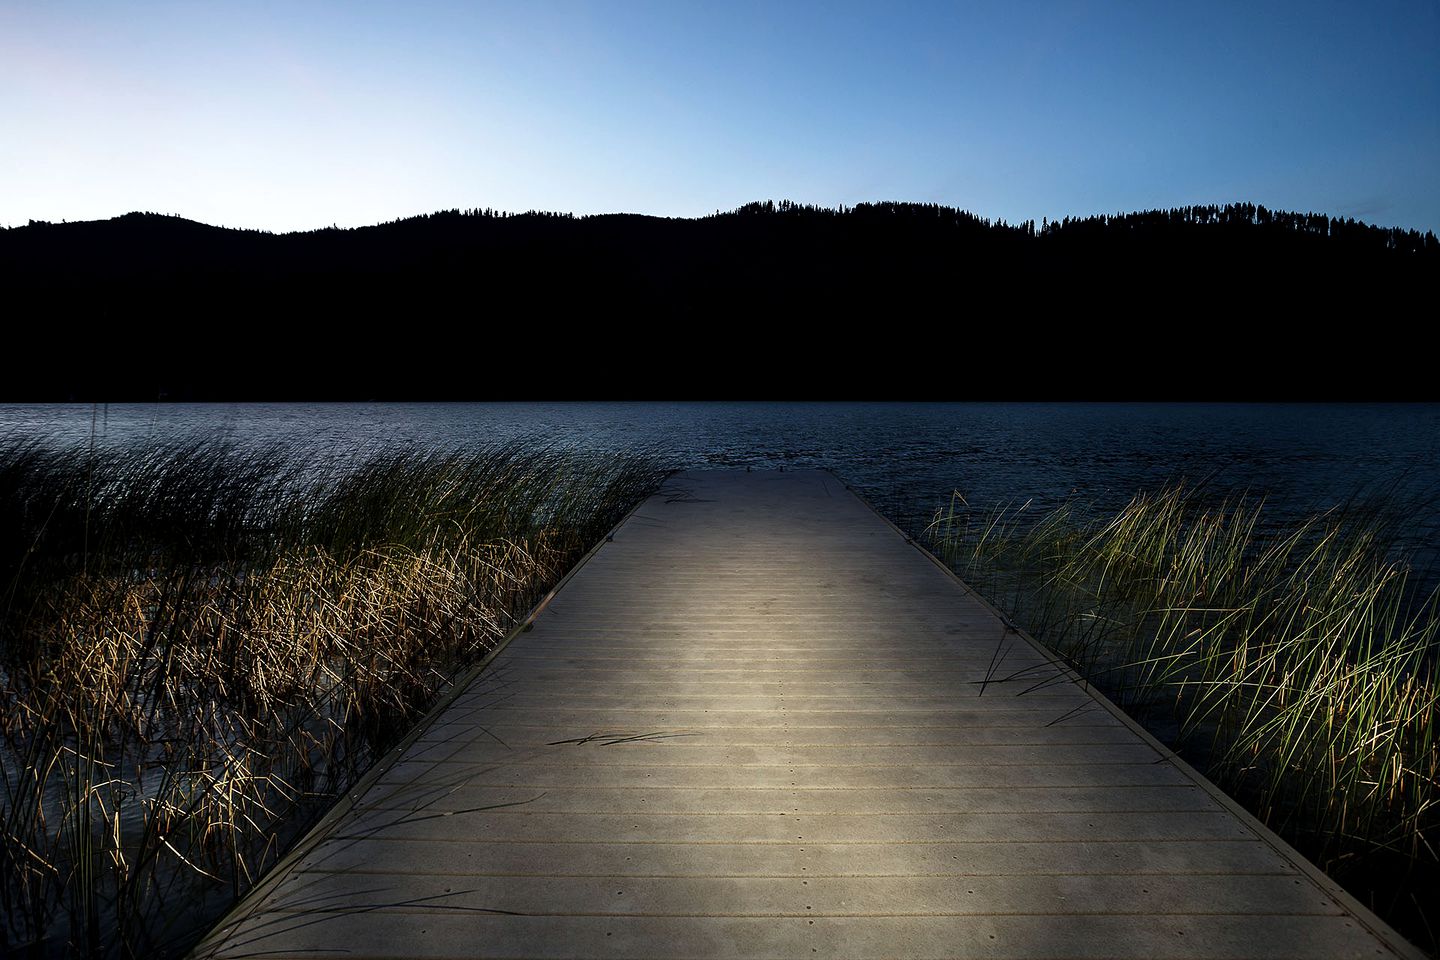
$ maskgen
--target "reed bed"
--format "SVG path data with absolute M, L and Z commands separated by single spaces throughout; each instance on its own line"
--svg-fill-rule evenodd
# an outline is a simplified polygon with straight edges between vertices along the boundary
M 454 453 L 374 457 L 359 465 L 306 463 L 293 449 L 245 449 L 197 441 L 118 451 L 60 450 L 13 442 L 0 445 L 0 676 L 5 706 L 0 716 L 0 954 L 9 955 L 177 956 L 281 855 L 288 844 L 424 713 L 455 672 L 483 657 L 548 587 L 660 480 L 664 472 L 645 458 L 580 456 L 526 444 Z
M 1394 549 L 1404 512 L 1385 505 L 1336 507 L 1280 531 L 1267 526 L 1263 503 L 1238 496 L 1216 502 L 1193 488 L 1179 485 L 1139 495 L 1115 514 L 1103 515 L 1073 503 L 1034 517 L 1026 507 L 973 510 L 957 495 L 927 529 L 933 551 L 987 598 L 1360 898 L 1419 942 L 1437 946 L 1427 916 L 1440 898 L 1440 725 L 1440 624 L 1435 595 L 1417 597 L 1407 560 Z

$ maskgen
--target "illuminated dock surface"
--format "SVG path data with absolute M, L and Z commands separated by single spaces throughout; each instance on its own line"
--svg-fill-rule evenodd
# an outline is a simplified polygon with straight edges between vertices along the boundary
M 1367 912 L 1339 896 L 1279 842 L 1083 688 L 1060 675 L 1047 659 L 830 475 L 817 472 L 684 474 L 640 508 L 562 588 L 553 601 L 301 857 L 211 935 L 200 955 L 231 957 L 579 958 L 968 957 L 1364 957 L 1413 955 Z

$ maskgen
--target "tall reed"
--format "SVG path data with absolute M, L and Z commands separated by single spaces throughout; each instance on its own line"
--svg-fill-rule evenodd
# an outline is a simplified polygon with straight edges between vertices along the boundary
M 251 885 L 310 820 L 414 723 L 457 670 L 483 656 L 545 589 L 638 500 L 656 487 L 663 472 L 645 458 L 581 456 L 518 443 L 462 452 L 376 456 L 359 465 L 307 463 L 294 449 L 242 449 L 200 441 L 124 450 L 51 449 L 14 442 L 0 445 L 0 747 L 0 910 L 0 953 L 21 955 L 159 956 L 181 952 L 220 910 Z
M 1215 502 L 1180 484 L 1157 492 L 1139 494 L 1119 512 L 1103 516 L 1074 503 L 1036 517 L 1023 507 L 973 511 L 958 495 L 928 528 L 933 550 L 984 595 L 1311 858 L 1420 940 L 1428 939 L 1420 897 L 1440 895 L 1440 725 L 1440 615 L 1435 596 L 1416 598 L 1407 561 L 1394 550 L 1401 512 L 1355 504 L 1323 512 L 1281 531 L 1267 526 L 1262 503 L 1240 497 Z

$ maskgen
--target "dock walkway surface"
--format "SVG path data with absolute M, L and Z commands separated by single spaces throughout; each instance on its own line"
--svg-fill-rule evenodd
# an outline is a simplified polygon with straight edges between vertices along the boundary
M 538 615 L 331 826 L 213 933 L 196 954 L 213 957 L 577 958 L 976 957 L 1198 958 L 1415 956 L 1407 945 L 1111 707 L 1071 679 L 829 473 L 803 471 L 682 473 L 633 513 Z

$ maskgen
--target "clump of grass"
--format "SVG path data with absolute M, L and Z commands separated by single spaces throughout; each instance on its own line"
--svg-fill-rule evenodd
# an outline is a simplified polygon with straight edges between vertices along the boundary
M 0 444 L 0 757 L 0 953 L 154 956 L 181 952 L 219 911 L 251 885 L 305 825 L 418 719 L 455 672 L 483 656 L 535 600 L 632 505 L 657 486 L 663 472 L 645 458 L 581 456 L 518 443 L 458 453 L 384 456 L 353 466 L 307 463 L 292 450 L 238 448 L 196 442 L 114 451 Z
M 1189 487 L 1173 486 L 1156 493 L 1140 493 L 1122 510 L 1106 517 L 1072 503 L 1035 518 L 1025 508 L 973 511 L 958 496 L 928 529 L 934 551 L 977 589 L 1316 862 L 1422 940 L 1432 936 L 1405 919 L 1412 894 L 1435 884 L 1440 848 L 1440 615 L 1434 598 L 1415 600 L 1407 562 L 1395 553 L 1397 511 L 1351 505 L 1315 515 L 1283 531 L 1265 525 L 1263 504 L 1240 497 L 1213 503 Z

